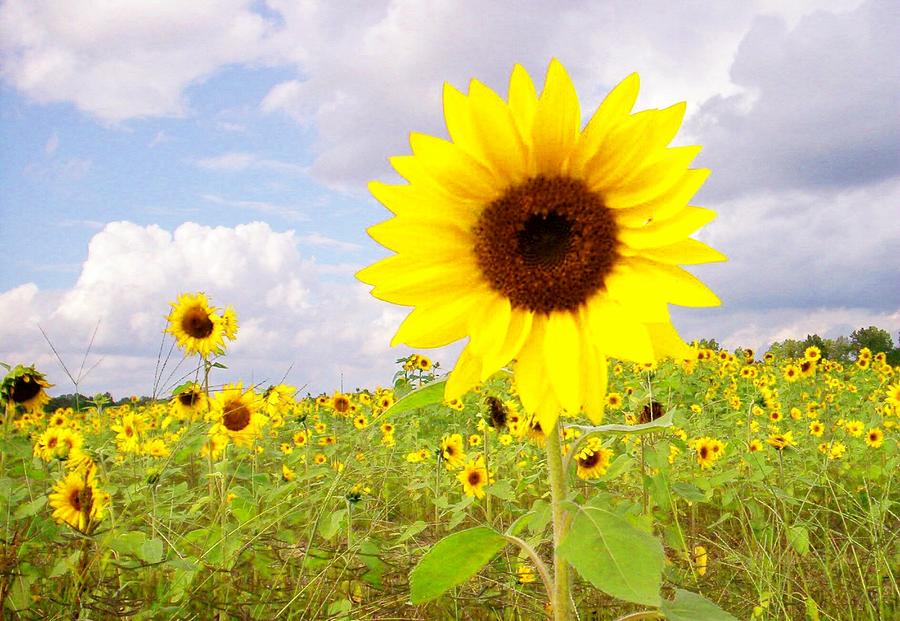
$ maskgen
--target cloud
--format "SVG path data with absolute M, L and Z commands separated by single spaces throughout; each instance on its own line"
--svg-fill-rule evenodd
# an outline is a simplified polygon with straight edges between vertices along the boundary
M 304 174 L 308 171 L 303 166 L 277 160 L 263 158 L 254 154 L 238 152 L 231 152 L 207 158 L 200 158 L 192 161 L 195 165 L 206 170 L 228 172 L 241 172 L 249 170 L 262 170 L 288 174 Z
M 337 240 L 315 232 L 306 235 L 300 236 L 299 239 L 309 245 L 332 249 L 342 252 L 357 252 L 363 249 L 361 245 L 353 243 Z
M 254 2 L 250 0 L 197 0 L 187 3 L 176 0 L 136 0 L 125 5 L 78 0 L 56 1 L 8 0 L 0 6 L 0 72 L 5 80 L 37 102 L 72 102 L 81 110 L 105 122 L 115 123 L 134 117 L 184 115 L 189 107 L 183 95 L 185 88 L 205 78 L 227 64 L 258 62 L 266 56 L 266 36 L 272 25 L 253 10 Z
M 900 174 L 900 64 L 895 60 L 900 54 L 900 14 L 891 0 L 871 0 L 848 12 L 815 11 L 799 20 L 793 29 L 776 16 L 758 16 L 739 47 L 730 71 L 732 81 L 743 89 L 741 94 L 711 97 L 689 124 L 689 129 L 706 146 L 701 161 L 717 170 L 708 190 L 716 196 L 728 197 L 743 193 L 789 188 L 837 188 L 877 182 Z
M 392 378 L 394 359 L 404 351 L 387 346 L 405 310 L 381 303 L 370 296 L 366 286 L 349 279 L 338 283 L 322 278 L 318 264 L 307 257 L 308 244 L 291 231 L 278 232 L 259 222 L 232 227 L 209 227 L 187 222 L 173 231 L 126 222 L 112 222 L 91 239 L 88 255 L 74 287 L 64 292 L 42 291 L 32 282 L 0 294 L 0 359 L 9 362 L 39 362 L 58 385 L 56 392 L 70 390 L 37 326 L 41 324 L 71 371 L 79 365 L 98 321 L 99 326 L 86 366 L 99 363 L 81 387 L 84 392 L 111 391 L 115 395 L 150 394 L 156 381 L 157 356 L 166 357 L 173 340 L 163 334 L 169 302 L 185 291 L 206 291 L 214 305 L 236 307 L 241 327 L 237 341 L 231 344 L 226 361 L 229 369 L 218 374 L 212 381 L 278 382 L 290 367 L 287 381 L 316 390 L 335 390 L 343 376 L 345 386 L 388 384 Z M 181 355 L 175 350 L 162 373 L 162 390 L 170 389 L 197 365 L 194 361 L 184 361 L 175 369 Z
M 227 199 L 215 194 L 202 194 L 201 199 L 215 204 L 242 209 L 248 209 L 269 215 L 277 216 L 290 221 L 305 221 L 309 219 L 299 207 L 288 207 L 277 205 L 264 201 L 242 200 L 237 200 Z

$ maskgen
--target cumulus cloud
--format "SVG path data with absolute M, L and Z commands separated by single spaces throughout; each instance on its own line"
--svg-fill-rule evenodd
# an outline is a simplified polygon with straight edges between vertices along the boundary
M 106 122 L 117 122 L 134 117 L 183 115 L 189 107 L 184 95 L 185 88 L 228 64 L 257 62 L 266 55 L 266 35 L 272 25 L 252 9 L 255 2 L 248 0 L 195 0 L 187 3 L 176 0 L 143 0 L 121 3 L 99 3 L 86 0 L 8 0 L 0 6 L 0 73 L 6 81 L 38 102 L 72 102 L 81 110 Z
M 76 285 L 66 292 L 41 291 L 32 282 L 0 294 L 0 356 L 5 362 L 36 361 L 49 371 L 63 390 L 68 390 L 54 358 L 37 325 L 43 327 L 70 370 L 78 367 L 96 328 L 87 368 L 97 364 L 82 386 L 82 391 L 112 391 L 114 395 L 151 393 L 158 375 L 161 392 L 170 389 L 197 365 L 194 361 L 181 362 L 176 349 L 161 374 L 157 370 L 157 357 L 167 358 L 173 341 L 163 333 L 169 303 L 181 292 L 204 290 L 216 306 L 234 305 L 242 327 L 225 360 L 230 370 L 218 373 L 213 381 L 278 382 L 288 372 L 287 381 L 316 390 L 334 390 L 343 379 L 345 387 L 390 383 L 394 359 L 405 350 L 391 350 L 387 344 L 405 312 L 372 299 L 362 283 L 324 281 L 316 262 L 309 259 L 307 245 L 291 231 L 277 232 L 260 222 L 232 227 L 209 227 L 187 222 L 173 231 L 126 222 L 112 222 L 93 237 Z
M 705 146 L 702 162 L 717 169 L 710 183 L 710 192 L 722 197 L 783 188 L 836 188 L 877 182 L 900 174 L 900 63 L 895 62 L 900 53 L 900 12 L 891 0 L 871 0 L 848 12 L 817 11 L 800 18 L 792 29 L 779 16 L 758 16 L 739 47 L 730 72 L 732 81 L 743 89 L 738 95 L 712 97 L 692 120 L 689 129 L 699 136 Z

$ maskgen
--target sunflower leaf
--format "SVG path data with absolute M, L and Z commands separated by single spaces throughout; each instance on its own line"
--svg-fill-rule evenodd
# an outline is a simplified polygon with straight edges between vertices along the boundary
M 503 536 L 490 528 L 481 526 L 454 533 L 446 537 L 433 546 L 419 562 L 410 575 L 410 599 L 413 604 L 419 604 L 436 598 L 451 588 L 464 582 L 472 577 L 493 558 L 507 543 Z
M 446 383 L 446 379 L 441 379 L 411 391 L 397 401 L 382 414 L 386 416 L 400 413 L 430 405 L 442 403 L 444 395 L 444 388 Z
M 623 600 L 651 606 L 659 606 L 664 554 L 662 546 L 658 540 L 649 533 L 634 527 L 629 522 L 606 507 L 591 504 L 578 508 L 569 533 L 557 549 L 557 553 L 574 567 L 583 577 L 605 593 Z
M 626 434 L 637 435 L 655 432 L 671 427 L 673 424 L 673 417 L 676 410 L 672 410 L 667 413 L 656 420 L 646 423 L 634 425 L 620 424 L 613 424 L 594 426 L 570 425 L 566 425 L 567 428 L 579 429 L 583 435 L 594 434 Z
M 738 621 L 735 617 L 719 608 L 716 604 L 698 594 L 680 589 L 676 589 L 675 601 L 663 600 L 660 610 L 665 616 L 668 621 L 693 621 L 700 619 L 707 621 Z

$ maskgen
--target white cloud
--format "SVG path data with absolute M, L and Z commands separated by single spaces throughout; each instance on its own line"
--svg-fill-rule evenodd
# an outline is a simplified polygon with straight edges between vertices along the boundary
M 127 3 L 95 2 L 88 0 L 8 0 L 0 6 L 0 71 L 4 79 L 33 99 L 42 103 L 66 101 L 74 103 L 79 109 L 107 122 L 117 122 L 134 117 L 183 115 L 189 107 L 184 95 L 184 89 L 228 64 L 260 61 L 266 54 L 266 34 L 272 25 L 252 10 L 254 2 L 250 0 L 132 0 Z
M 254 154 L 238 152 L 231 152 L 215 156 L 193 160 L 194 164 L 206 170 L 229 172 L 240 172 L 248 170 L 265 170 L 289 174 L 303 174 L 307 172 L 306 168 L 297 164 L 264 158 Z
M 270 215 L 277 216 L 290 221 L 302 221 L 309 220 L 300 207 L 288 207 L 274 204 L 266 201 L 240 200 L 227 199 L 215 194 L 204 194 L 200 197 L 206 201 L 219 205 L 243 209 L 247 209 Z
M 112 222 L 93 237 L 76 285 L 66 292 L 41 291 L 31 283 L 0 293 L 0 358 L 7 362 L 39 362 L 64 392 L 64 377 L 37 327 L 42 325 L 70 370 L 80 364 L 94 328 L 100 323 L 87 365 L 100 361 L 81 387 L 84 392 L 111 391 L 115 395 L 151 393 L 159 351 L 165 359 L 172 337 L 162 337 L 169 305 L 180 292 L 205 290 L 214 306 L 234 305 L 242 328 L 225 361 L 230 370 L 219 373 L 213 381 L 277 382 L 291 366 L 287 381 L 316 390 L 336 389 L 342 373 L 346 385 L 372 385 L 391 381 L 394 359 L 404 350 L 390 350 L 388 344 L 405 311 L 377 301 L 368 294 L 368 287 L 349 279 L 337 283 L 321 279 L 317 264 L 304 256 L 303 244 L 292 231 L 278 232 L 259 222 L 228 228 L 185 223 L 173 231 L 125 222 Z M 166 366 L 164 388 L 169 388 L 196 364 L 187 360 L 174 370 L 180 356 L 176 350 Z

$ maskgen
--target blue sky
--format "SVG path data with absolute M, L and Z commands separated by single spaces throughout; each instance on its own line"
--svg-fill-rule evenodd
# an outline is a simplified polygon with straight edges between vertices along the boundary
M 132 2 L 116 7 L 81 1 L 6 0 L 0 4 L 0 241 L 0 361 L 39 364 L 64 393 L 72 388 L 37 327 L 44 327 L 68 367 L 78 368 L 95 327 L 97 331 L 81 390 L 147 394 L 155 388 L 163 392 L 192 368 L 174 355 L 159 378 L 157 361 L 168 304 L 180 291 L 205 290 L 217 306 L 235 305 L 242 325 L 220 381 L 287 382 L 315 391 L 388 383 L 402 350 L 387 345 L 405 310 L 373 300 L 352 273 L 385 254 L 364 233 L 387 214 L 365 191 L 368 179 L 395 180 L 386 157 L 407 153 L 410 130 L 445 136 L 440 105 L 442 82 L 462 88 L 475 76 L 503 94 L 513 62 L 523 63 L 539 84 L 550 57 L 560 58 L 572 76 L 587 116 L 613 84 L 636 69 L 643 80 L 637 110 L 687 100 L 688 114 L 677 142 L 705 145 L 698 163 L 714 172 L 694 201 L 720 213 L 699 237 L 729 255 L 731 261 L 693 270 L 721 296 L 722 308 L 675 310 L 675 323 L 685 338 L 714 337 L 730 346 L 763 348 L 773 341 L 814 332 L 833 337 L 870 324 L 900 331 L 898 200 L 900 196 L 900 46 L 894 41 L 900 19 L 893 3 L 882 0 L 690 3 L 515 3 L 435 2 L 298 3 L 285 1 Z M 431 354 L 450 366 L 457 347 Z

